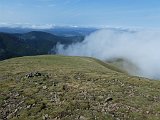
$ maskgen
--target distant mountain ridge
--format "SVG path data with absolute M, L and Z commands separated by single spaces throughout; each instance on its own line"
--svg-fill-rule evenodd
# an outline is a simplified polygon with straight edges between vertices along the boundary
M 15 27 L 0 27 L 0 32 L 11 33 L 25 33 L 33 31 L 40 31 L 49 33 L 60 36 L 82 36 L 87 35 L 97 30 L 97 28 L 81 27 L 60 27 L 56 26 L 52 28 L 41 29 L 31 28 Z
M 32 32 L 22 33 L 8 33 L 0 32 L 0 60 L 2 60 L 14 57 L 22 56 L 39 55 L 47 54 L 51 52 L 52 49 L 52 53 L 56 53 L 56 50 L 53 48 L 55 48 L 57 43 L 62 43 L 60 44 L 68 45 L 73 43 L 82 41 L 84 38 L 84 36 L 73 36 L 67 37 L 54 35 L 50 33 L 39 31 L 30 31 Z

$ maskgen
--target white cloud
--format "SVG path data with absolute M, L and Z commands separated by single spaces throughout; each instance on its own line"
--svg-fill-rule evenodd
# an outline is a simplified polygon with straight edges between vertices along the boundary
M 55 25 L 53 24 L 43 24 L 37 25 L 39 24 L 35 25 L 37 24 L 23 23 L 13 23 L 15 24 L 2 22 L 0 23 L 0 27 L 4 27 L 15 28 L 17 27 L 22 28 L 26 28 L 39 29 L 49 29 L 54 28 Z
M 46 24 L 42 25 L 35 25 L 27 26 L 23 26 L 26 27 L 36 29 L 50 29 L 54 27 L 54 25 L 52 24 Z
M 158 30 L 145 30 L 131 31 L 115 29 L 104 29 L 93 33 L 85 38 L 85 40 L 81 43 L 79 43 L 71 45 L 66 49 L 65 50 L 63 45 L 57 45 L 57 49 L 59 54 L 85 56 L 89 56 L 98 58 L 104 60 L 108 60 L 116 58 L 122 58 L 128 60 L 137 66 L 138 66 L 139 70 L 136 71 L 136 75 L 144 76 L 147 77 L 152 78 L 156 78 L 160 79 L 160 63 L 159 65 L 160 59 L 160 53 L 159 55 L 160 47 L 160 31 Z

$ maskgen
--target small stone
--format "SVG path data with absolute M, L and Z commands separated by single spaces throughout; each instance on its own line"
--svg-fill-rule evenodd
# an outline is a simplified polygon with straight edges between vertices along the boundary
M 17 97 L 19 96 L 19 93 L 18 93 L 14 96 Z
M 15 109 L 14 113 L 15 111 L 15 114 L 18 110 L 19 109 Z
M 79 120 L 85 120 L 87 119 L 83 116 L 79 116 Z
M 27 76 L 25 77 L 29 78 L 34 77 L 33 73 L 32 72 L 25 75 Z
M 50 116 L 48 114 L 44 114 L 46 115 L 42 116 L 43 120 L 48 120 L 46 119 Z
M 46 114 L 45 117 L 48 118 L 48 114 Z
M 55 82 L 53 82 L 53 85 L 56 86 L 58 84 Z
M 35 103 L 31 106 L 35 106 L 36 104 Z
M 113 100 L 113 98 L 109 97 L 104 101 L 108 102 Z
M 122 88 L 124 85 L 125 84 L 121 84 Z
M 31 105 L 29 105 L 28 104 L 27 109 L 30 109 L 31 107 Z
M 37 72 L 36 73 L 35 71 L 34 76 L 39 77 L 37 76 L 41 76 L 41 73 Z
M 68 91 L 68 89 L 69 89 L 67 85 L 63 85 L 63 90 Z
M 43 89 L 47 89 L 47 86 L 43 86 Z

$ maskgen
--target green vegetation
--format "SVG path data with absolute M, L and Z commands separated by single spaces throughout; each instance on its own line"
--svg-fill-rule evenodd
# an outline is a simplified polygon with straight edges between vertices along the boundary
M 69 36 L 71 37 L 58 36 L 45 32 L 36 31 L 32 31 L 32 32 L 17 34 L 5 33 L 1 33 L 0 31 L 0 60 L 2 60 L 15 57 L 22 56 L 40 55 L 49 54 L 55 54 L 56 52 L 56 47 L 57 43 L 60 43 L 66 46 L 77 42 L 83 41 L 84 37 L 85 36 Z
M 32 57 L 26 57 L 14 58 L 6 60 L 0 62 L 0 111 L 0 119 L 22 120 L 30 120 L 37 119 L 41 120 L 54 119 L 70 120 L 74 119 L 87 120 L 96 120 L 94 119 L 103 120 L 122 120 L 120 119 L 129 120 L 143 120 L 141 119 L 150 120 L 159 120 L 160 116 L 160 81 L 151 80 L 134 76 L 130 76 L 126 73 L 108 63 L 108 65 L 96 59 L 91 58 L 87 57 L 77 57 L 55 56 L 36 56 Z

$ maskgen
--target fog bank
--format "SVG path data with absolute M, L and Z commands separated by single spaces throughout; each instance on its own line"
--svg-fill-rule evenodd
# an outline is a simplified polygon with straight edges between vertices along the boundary
M 76 56 L 87 56 L 94 57 L 98 58 L 102 60 L 108 60 L 117 58 L 121 58 L 131 62 L 132 63 L 139 68 L 136 72 L 130 74 L 137 75 L 147 77 L 149 78 L 160 79 L 160 31 L 156 30 L 155 31 L 151 30 L 143 30 L 133 31 L 108 29 L 103 29 L 97 31 L 86 37 L 84 41 L 80 43 L 73 44 L 67 47 L 67 48 L 60 44 L 57 45 L 57 53 L 60 54 Z

